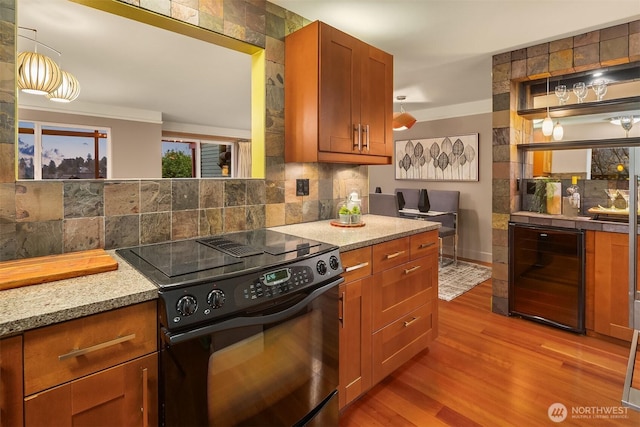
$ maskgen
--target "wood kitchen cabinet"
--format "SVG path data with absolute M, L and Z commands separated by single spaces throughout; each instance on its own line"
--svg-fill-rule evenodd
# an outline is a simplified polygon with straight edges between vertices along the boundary
M 373 383 L 377 383 L 428 346 L 437 335 L 438 239 L 438 233 L 434 230 L 394 241 L 378 244 L 373 247 L 373 257 L 374 269 L 372 297 L 373 354 Z M 398 242 L 403 242 L 399 247 Z
M 17 427 L 23 425 L 23 405 L 22 398 L 23 394 L 22 371 L 22 336 L 15 336 L 0 340 L 0 427 Z
M 341 304 L 339 312 L 341 320 L 340 339 L 339 402 L 341 409 L 428 346 L 437 335 L 438 232 L 434 230 L 381 243 L 371 246 L 341 253 L 345 281 L 340 287 Z
M 593 274 L 593 281 L 587 275 L 587 328 L 601 334 L 627 341 L 631 341 L 633 330 L 628 327 L 629 322 L 628 277 L 628 235 L 623 233 L 617 233 L 594 231 L 589 231 L 587 235 L 587 273 L 591 267 Z M 590 313 L 593 317 L 592 322 L 588 318 Z M 639 248 L 639 266 L 640 264 L 640 246 Z M 640 289 L 637 283 L 635 288 Z
M 371 387 L 371 365 L 372 361 L 370 352 L 371 346 L 371 313 L 370 294 L 372 286 L 371 266 L 371 247 L 367 247 L 341 253 L 341 261 L 345 271 L 342 276 L 346 279 L 339 287 L 341 305 L 340 310 L 340 320 L 339 343 L 340 347 L 339 360 L 339 404 L 340 410 Z
M 285 40 L 285 162 L 319 162 L 365 164 L 391 164 L 393 145 L 392 125 L 393 107 L 393 56 L 323 23 L 317 21 L 287 36 Z
M 156 309 L 155 300 L 24 332 L 24 417 L 26 426 L 119 425 L 158 425 L 158 375 Z

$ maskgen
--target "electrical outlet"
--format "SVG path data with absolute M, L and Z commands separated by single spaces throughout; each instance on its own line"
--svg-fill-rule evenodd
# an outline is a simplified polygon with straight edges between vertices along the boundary
M 296 195 L 299 196 L 308 196 L 309 194 L 309 179 L 296 179 Z

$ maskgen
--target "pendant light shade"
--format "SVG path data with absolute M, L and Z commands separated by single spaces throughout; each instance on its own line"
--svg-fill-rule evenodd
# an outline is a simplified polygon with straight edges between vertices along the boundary
M 61 71 L 62 78 L 62 82 L 55 91 L 48 93 L 45 95 L 49 100 L 57 102 L 66 103 L 70 102 L 76 99 L 80 92 L 80 86 L 78 80 L 71 74 L 65 71 Z
M 555 141 L 559 141 L 563 139 L 564 133 L 562 125 L 558 121 L 554 127 L 553 128 L 553 138 Z
M 17 85 L 23 91 L 28 93 L 44 95 L 57 89 L 62 84 L 62 74 L 60 68 L 53 60 L 46 56 L 35 52 L 20 52 L 16 60 L 17 72 Z
M 415 117 L 405 111 L 402 105 L 402 101 L 406 100 L 406 96 L 397 96 L 397 98 L 400 102 L 400 112 L 394 112 L 393 115 L 392 124 L 393 130 L 398 131 L 406 130 L 412 127 L 417 121 Z
M 548 116 L 543 120 L 542 125 L 542 132 L 544 136 L 551 136 L 553 132 L 554 125 L 552 119 Z

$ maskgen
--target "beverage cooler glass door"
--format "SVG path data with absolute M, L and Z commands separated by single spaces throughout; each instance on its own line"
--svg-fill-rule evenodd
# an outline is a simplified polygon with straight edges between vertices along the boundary
M 165 426 L 296 426 L 300 425 L 319 426 L 338 426 L 337 386 L 338 382 L 338 298 L 337 285 L 310 301 L 300 301 L 301 296 L 292 296 L 286 307 L 280 306 L 254 313 L 249 325 L 219 330 L 173 344 L 164 344 L 161 353 L 163 417 Z M 305 416 L 313 420 L 300 422 Z

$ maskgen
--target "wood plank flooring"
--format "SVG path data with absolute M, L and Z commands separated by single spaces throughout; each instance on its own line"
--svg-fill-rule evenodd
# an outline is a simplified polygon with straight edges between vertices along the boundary
M 432 345 L 343 411 L 340 427 L 449 426 L 640 426 L 640 413 L 621 406 L 622 389 L 630 345 L 616 344 L 592 337 L 578 335 L 523 319 L 507 317 L 492 313 L 490 309 L 491 279 L 450 302 L 439 301 L 440 319 L 440 335 Z M 561 422 L 552 422 L 548 414 L 549 406 L 561 402 L 567 409 L 567 418 Z M 636 366 L 635 388 L 640 387 L 640 366 Z

